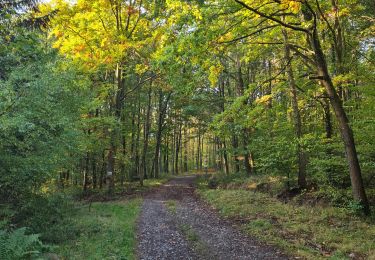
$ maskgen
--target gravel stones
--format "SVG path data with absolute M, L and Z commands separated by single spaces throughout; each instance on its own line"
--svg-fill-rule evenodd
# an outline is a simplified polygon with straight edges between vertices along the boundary
M 194 176 L 181 176 L 173 179 L 159 188 L 147 195 L 144 201 L 141 214 L 138 223 L 138 258 L 142 260 L 171 259 L 182 259 L 186 260 L 195 259 L 218 259 L 222 260 L 251 259 L 289 259 L 284 254 L 272 247 L 259 243 L 256 239 L 246 236 L 235 227 L 229 221 L 221 219 L 214 211 L 210 209 L 203 203 L 198 200 L 194 194 Z M 182 226 L 187 227 L 196 235 L 198 241 L 190 241 L 181 228 Z M 172 212 L 168 211 L 166 204 L 168 200 L 173 200 L 177 201 L 176 211 Z

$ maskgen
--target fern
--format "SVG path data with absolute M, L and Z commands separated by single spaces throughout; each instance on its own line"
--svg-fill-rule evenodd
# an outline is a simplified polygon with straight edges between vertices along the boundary
M 15 230 L 11 231 L 0 230 L 0 259 L 21 259 L 31 255 L 35 256 L 40 254 L 40 250 L 43 248 L 43 244 L 39 239 L 39 235 L 35 234 L 29 234 L 31 235 L 26 234 L 27 229 L 23 227 Z

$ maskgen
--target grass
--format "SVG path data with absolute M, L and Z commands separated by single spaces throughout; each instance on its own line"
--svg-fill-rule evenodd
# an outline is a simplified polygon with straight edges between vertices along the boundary
M 55 253 L 63 259 L 135 259 L 135 251 L 134 251 L 136 240 L 135 230 L 136 226 L 136 220 L 139 214 L 142 201 L 141 199 L 132 199 L 127 201 L 120 201 L 100 203 L 98 202 L 92 203 L 91 208 L 86 204 L 78 207 L 75 213 L 71 216 L 73 223 L 80 229 L 80 234 L 76 237 L 70 240 L 65 241 L 57 247 Z
M 177 202 L 174 200 L 167 200 L 166 202 L 166 206 L 169 212 L 173 214 L 176 214 L 177 206 Z
M 208 259 L 211 257 L 209 252 L 209 248 L 207 244 L 203 241 L 201 240 L 199 236 L 192 227 L 187 224 L 181 224 L 180 223 L 179 228 L 182 233 L 191 246 L 197 251 L 202 259 Z
M 179 229 L 189 243 L 195 250 L 199 252 L 200 256 L 204 258 L 204 259 L 209 258 L 208 246 L 201 240 L 199 236 L 196 232 L 190 225 L 182 223 L 178 224 Z M 165 204 L 165 205 L 167 209 L 171 214 L 175 215 L 177 211 L 177 207 L 178 203 L 176 200 L 167 200 Z
M 124 191 L 130 191 L 134 193 L 136 193 L 149 190 L 151 188 L 157 187 L 169 181 L 171 177 L 172 176 L 163 176 L 158 179 L 152 178 L 145 179 L 143 182 L 143 186 L 139 186 L 139 181 L 129 182 L 124 183 L 122 187 L 118 185 L 116 192 L 121 194 Z
M 161 185 L 167 182 L 171 179 L 171 176 L 164 176 L 158 179 L 148 179 L 144 180 L 144 187 L 149 188 L 156 187 Z
M 181 224 L 180 227 L 181 230 L 184 235 L 187 239 L 188 241 L 193 242 L 197 242 L 199 241 L 199 237 L 195 232 L 189 225 L 185 224 Z
M 242 189 L 232 190 L 209 190 L 201 188 L 199 192 L 202 198 L 214 206 L 224 216 L 241 220 L 243 230 L 249 234 L 254 236 L 267 243 L 275 245 L 283 249 L 288 253 L 308 259 L 348 259 L 351 257 L 357 259 L 375 259 L 375 223 L 368 219 L 363 219 L 354 215 L 345 209 L 330 207 L 321 207 L 317 206 L 313 207 L 307 205 L 299 206 L 292 204 L 286 204 L 266 194 Z

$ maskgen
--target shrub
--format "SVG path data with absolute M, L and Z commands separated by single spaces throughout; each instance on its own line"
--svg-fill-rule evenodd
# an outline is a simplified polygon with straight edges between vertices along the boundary
M 0 259 L 22 259 L 40 255 L 42 250 L 46 248 L 43 244 L 39 239 L 39 235 L 35 234 L 26 234 L 27 229 L 24 226 L 23 228 L 19 228 L 12 231 L 0 230 Z
M 40 233 L 40 240 L 50 243 L 57 243 L 66 239 L 71 238 L 78 234 L 78 230 L 77 229 L 68 216 L 72 213 L 73 205 L 69 201 L 64 194 L 55 194 L 51 195 L 36 195 L 23 204 L 14 216 L 13 222 L 20 226 L 25 226 L 29 227 L 30 231 L 34 233 Z
M 208 181 L 208 187 L 211 189 L 215 189 L 217 188 L 219 184 L 219 180 L 214 176 L 212 176 Z

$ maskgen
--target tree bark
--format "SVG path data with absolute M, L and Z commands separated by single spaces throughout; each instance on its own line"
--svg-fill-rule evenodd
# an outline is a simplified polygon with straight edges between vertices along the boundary
M 175 150 L 175 168 L 174 172 L 177 176 L 179 173 L 179 154 L 181 141 L 182 129 L 182 124 L 180 121 L 179 124 L 176 135 Z
M 147 107 L 146 118 L 144 126 L 144 138 L 143 145 L 142 164 L 142 169 L 144 178 L 147 178 L 147 162 L 146 158 L 148 150 L 149 136 L 150 123 L 151 109 L 151 100 L 152 92 L 151 85 L 148 92 L 148 103 Z
M 343 141 L 348 162 L 353 195 L 354 199 L 362 205 L 363 211 L 366 215 L 370 214 L 370 209 L 367 197 L 365 191 L 359 162 L 355 144 L 354 136 L 351 128 L 349 124 L 349 121 L 343 106 L 342 102 L 337 93 L 332 82 L 328 69 L 325 57 L 321 47 L 319 36 L 316 27 L 310 37 L 310 41 L 314 51 L 315 60 L 317 67 L 318 76 L 321 83 L 325 88 L 336 117 L 341 135 Z
M 88 177 L 89 173 L 89 152 L 86 153 L 85 164 L 84 174 L 83 185 L 83 191 L 86 192 L 88 187 L 89 179 L 88 181 L 89 175 Z
M 113 194 L 114 192 L 114 179 L 115 161 L 115 145 L 114 147 L 112 140 L 111 142 L 110 149 L 109 149 L 107 157 L 106 180 L 107 190 L 108 194 Z
M 188 132 L 186 128 L 188 127 L 185 124 L 184 131 L 184 172 L 188 172 L 188 143 L 189 139 Z
M 306 189 L 307 185 L 306 176 L 306 168 L 307 162 L 306 155 L 302 148 L 300 144 L 300 140 L 303 136 L 302 129 L 302 122 L 300 113 L 298 105 L 297 86 L 295 81 L 290 52 L 289 42 L 288 41 L 288 36 L 285 28 L 283 31 L 285 47 L 285 62 L 287 63 L 286 68 L 286 72 L 288 79 L 290 89 L 292 106 L 295 132 L 297 139 L 297 150 L 298 172 L 298 185 L 300 189 Z
M 167 96 L 165 101 L 164 99 L 164 95 L 161 89 L 159 92 L 158 122 L 158 127 L 156 137 L 156 142 L 154 158 L 153 162 L 152 171 L 150 171 L 154 173 L 154 177 L 157 178 L 159 177 L 159 159 L 161 143 L 163 127 L 166 113 L 170 97 L 171 97 L 171 93 L 170 92 Z

